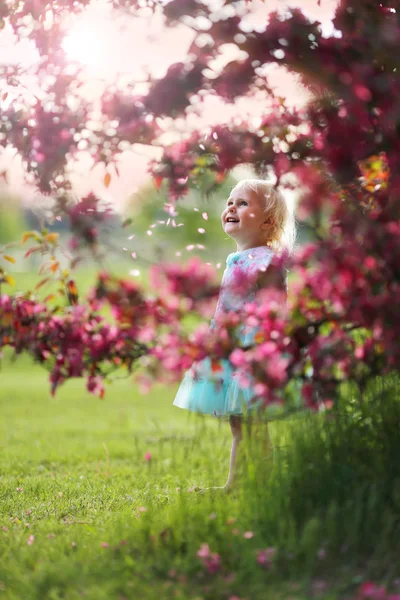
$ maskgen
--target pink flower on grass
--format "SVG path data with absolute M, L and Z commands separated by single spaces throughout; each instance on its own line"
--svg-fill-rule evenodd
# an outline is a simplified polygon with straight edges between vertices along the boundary
M 254 533 L 251 531 L 246 531 L 243 535 L 244 538 L 246 539 L 250 539 L 254 537 Z
M 387 600 L 386 588 L 383 586 L 379 586 L 373 582 L 369 581 L 362 584 L 359 588 L 357 594 L 357 600 Z
M 326 550 L 324 548 L 320 548 L 317 553 L 318 558 L 321 560 L 325 559 L 327 555 Z
M 108 546 L 110 545 L 106 542 L 102 542 L 101 545 L 101 547 L 106 548 L 110 547 Z
M 199 558 L 205 558 L 209 557 L 210 553 L 210 548 L 208 544 L 207 543 L 203 543 L 200 547 L 196 554 Z
M 28 545 L 32 545 L 34 543 L 35 537 L 34 535 L 30 535 L 28 538 L 27 543 Z
M 148 462 L 150 462 L 152 459 L 152 454 L 150 452 L 146 452 L 144 456 L 144 460 Z
M 216 553 L 212 553 L 208 544 L 204 542 L 199 549 L 196 554 L 201 560 L 203 564 L 209 573 L 213 574 L 219 571 L 221 567 L 221 560 L 220 556 Z
M 262 566 L 267 567 L 267 568 L 271 566 L 271 563 L 276 553 L 276 549 L 273 547 L 269 547 L 265 549 L 263 549 L 258 551 L 257 556 L 257 563 Z

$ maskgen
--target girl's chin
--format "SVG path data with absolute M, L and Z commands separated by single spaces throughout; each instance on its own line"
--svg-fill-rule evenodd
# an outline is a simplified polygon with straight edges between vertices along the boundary
M 224 232 L 231 237 L 235 236 L 235 232 L 236 234 L 238 230 L 238 225 L 236 224 L 229 223 L 224 226 Z
M 236 233 L 235 231 L 231 231 L 226 229 L 224 229 L 225 234 L 232 239 L 236 241 L 237 237 L 238 236 L 234 234 Z

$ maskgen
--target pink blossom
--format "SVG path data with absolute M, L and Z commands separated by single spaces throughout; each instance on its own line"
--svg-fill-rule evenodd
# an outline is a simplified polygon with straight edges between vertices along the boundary
M 268 547 L 268 548 L 261 550 L 260 549 L 257 553 L 257 560 L 258 564 L 262 566 L 269 567 L 276 553 L 276 549 L 273 547 Z
M 208 544 L 204 542 L 199 549 L 196 554 L 199 557 L 209 573 L 213 574 L 219 571 L 221 567 L 221 560 L 220 556 L 216 553 L 212 553 Z
M 369 581 L 360 585 L 360 586 L 357 592 L 357 600 L 387 600 L 386 588 L 383 586 L 379 586 L 373 582 Z
M 240 349 L 236 349 L 231 353 L 230 358 L 230 360 L 234 366 L 238 367 L 242 366 L 246 364 L 246 355 L 244 351 Z

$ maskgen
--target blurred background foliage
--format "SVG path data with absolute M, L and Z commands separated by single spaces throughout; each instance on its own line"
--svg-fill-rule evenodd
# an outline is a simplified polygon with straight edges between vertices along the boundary
M 192 189 L 187 196 L 178 200 L 175 206 L 171 208 L 166 185 L 159 187 L 151 180 L 127 198 L 122 213 L 115 212 L 108 218 L 101 237 L 105 249 L 103 261 L 97 265 L 88 254 L 79 266 L 95 271 L 105 268 L 121 276 L 142 275 L 150 265 L 163 261 L 185 262 L 195 255 L 223 271 L 227 254 L 236 250 L 235 242 L 222 232 L 220 215 L 232 189 L 241 177 L 230 174 L 217 190 L 210 193 Z M 14 247 L 10 249 L 16 260 L 15 265 L 7 264 L 7 270 L 36 275 L 43 260 L 39 254 L 33 254 L 27 259 L 23 257 L 30 244 L 20 245 L 23 233 L 28 230 L 41 230 L 43 226 L 60 234 L 60 245 L 68 249 L 68 239 L 71 234 L 67 219 L 46 221 L 46 211 L 22 202 L 19 197 L 6 190 L 0 190 L 0 247 L 15 242 Z M 313 233 L 309 223 L 298 222 L 298 245 L 313 240 Z M 59 260 L 67 266 L 67 258 L 60 253 Z

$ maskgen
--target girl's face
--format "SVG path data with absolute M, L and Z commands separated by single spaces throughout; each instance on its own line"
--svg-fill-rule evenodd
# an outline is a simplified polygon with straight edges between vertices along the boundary
M 269 227 L 269 219 L 265 217 L 263 200 L 252 190 L 246 191 L 234 188 L 231 193 L 227 201 L 221 216 L 222 225 L 224 232 L 237 242 L 238 249 L 245 249 L 266 243 L 266 231 Z

